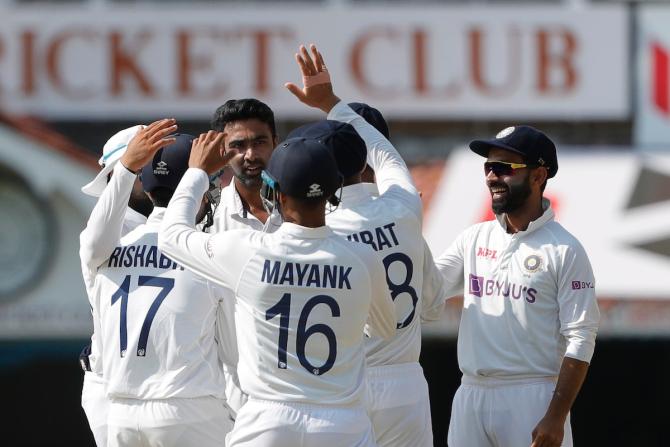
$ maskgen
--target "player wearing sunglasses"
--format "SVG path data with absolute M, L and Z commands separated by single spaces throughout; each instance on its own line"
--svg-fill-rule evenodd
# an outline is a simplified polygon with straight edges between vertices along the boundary
M 458 361 L 463 374 L 461 386 L 454 397 L 448 439 L 449 446 L 572 446 L 569 412 L 584 380 L 593 353 L 599 318 L 593 274 L 586 252 L 578 241 L 556 221 L 549 202 L 543 195 L 547 180 L 556 175 L 558 167 L 555 144 L 543 133 L 529 126 L 517 126 L 504 129 L 494 139 L 472 141 L 469 148 L 486 159 L 484 166 L 485 180 L 490 192 L 496 220 L 476 224 L 463 232 L 437 261 L 451 295 L 464 294 L 464 306 L 458 335 Z

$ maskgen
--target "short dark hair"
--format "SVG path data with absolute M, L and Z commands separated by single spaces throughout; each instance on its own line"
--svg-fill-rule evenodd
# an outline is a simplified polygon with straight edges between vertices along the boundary
M 270 107 L 264 103 L 254 98 L 247 98 L 243 99 L 232 99 L 227 101 L 214 112 L 211 122 L 211 129 L 222 132 L 226 125 L 232 122 L 249 120 L 250 119 L 256 119 L 268 125 L 274 138 L 276 135 L 276 130 L 274 114 Z
M 174 193 L 174 190 L 164 187 L 161 186 L 154 188 L 152 192 L 150 197 L 152 202 L 155 207 L 159 207 L 166 208 L 168 205 Z

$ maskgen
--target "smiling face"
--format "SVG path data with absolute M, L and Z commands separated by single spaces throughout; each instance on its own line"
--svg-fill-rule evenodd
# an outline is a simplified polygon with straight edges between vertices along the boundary
M 248 119 L 248 120 L 229 122 L 224 129 L 226 135 L 226 150 L 234 150 L 239 152 L 229 163 L 236 178 L 246 186 L 261 186 L 261 172 L 266 167 L 276 143 L 269 125 L 257 119 Z
M 509 174 L 496 173 L 496 169 L 490 170 L 486 173 L 486 182 L 491 194 L 492 200 L 492 208 L 495 214 L 509 213 L 517 210 L 526 204 L 532 192 L 530 175 L 531 167 L 524 167 L 522 168 L 512 169 Z M 488 155 L 487 162 L 499 162 L 524 164 L 522 156 L 516 153 L 502 149 L 496 148 L 491 148 Z

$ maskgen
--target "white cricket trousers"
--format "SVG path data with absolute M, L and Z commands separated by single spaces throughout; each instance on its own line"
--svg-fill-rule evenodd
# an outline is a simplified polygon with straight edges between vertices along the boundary
M 109 408 L 109 401 L 106 396 L 104 379 L 99 375 L 89 371 L 85 371 L 84 376 L 82 390 L 81 404 L 86 416 L 97 447 L 107 447 L 107 420 Z
M 370 367 L 367 370 L 368 402 L 370 415 L 377 444 L 381 447 L 433 447 L 433 439 L 428 388 L 420 363 L 405 363 L 401 364 Z
M 294 403 L 286 403 L 249 398 L 237 415 L 234 428 L 227 438 L 226 447 L 375 447 L 375 443 L 371 423 L 366 410 L 363 406 L 357 407 L 335 407 Z
M 537 424 L 544 416 L 552 398 L 556 383 L 556 378 L 514 379 L 493 379 L 464 376 L 454 398 L 448 436 L 448 446 L 453 447 L 527 447 L 531 445 L 532 432 Z M 564 427 L 564 437 L 562 446 L 569 447 L 573 446 L 569 414 Z
M 224 446 L 225 438 L 233 424 L 224 400 L 213 397 L 202 397 L 198 398 L 176 398 L 149 400 L 110 398 L 110 406 L 108 420 L 108 447 L 197 447 Z

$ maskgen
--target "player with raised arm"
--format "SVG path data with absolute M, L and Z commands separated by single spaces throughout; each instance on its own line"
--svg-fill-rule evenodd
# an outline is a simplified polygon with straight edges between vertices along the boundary
M 458 335 L 458 362 L 464 377 L 453 401 L 448 438 L 449 446 L 552 447 L 572 445 L 569 412 L 585 378 L 594 349 L 599 317 L 593 272 L 585 250 L 575 237 L 554 220 L 554 213 L 543 193 L 548 179 L 556 176 L 558 165 L 555 145 L 544 133 L 532 127 L 525 125 L 505 128 L 491 140 L 474 140 L 469 148 L 486 159 L 483 167 L 496 219 L 467 228 L 436 261 L 445 278 L 449 295 L 464 294 L 464 304 Z
M 199 137 L 192 150 L 190 165 L 169 206 L 160 232 L 159 247 L 184 266 L 234 291 L 237 301 L 237 327 L 239 354 L 238 371 L 242 389 L 250 398 L 238 413 L 235 426 L 227 441 L 228 446 L 374 446 L 372 427 L 365 408 L 364 331 L 384 338 L 394 334 L 396 315 L 388 294 L 374 286 L 384 280 L 384 273 L 369 247 L 350 242 L 334 234 L 325 224 L 326 200 L 341 186 L 336 163 L 326 147 L 316 141 L 304 139 L 286 140 L 275 149 L 263 174 L 264 194 L 269 207 L 278 207 L 284 222 L 275 233 L 267 233 L 251 230 L 230 230 L 211 235 L 196 232 L 192 222 L 198 206 L 197 199 L 206 188 L 207 174 L 218 171 L 231 156 L 228 151 L 221 158 L 224 134 L 212 131 Z
M 433 446 L 428 386 L 418 361 L 421 347 L 421 315 L 428 313 L 423 309 L 437 307 L 440 315 L 442 301 L 441 276 L 435 267 L 422 235 L 422 204 L 407 167 L 391 143 L 361 116 L 334 95 L 331 82 L 314 83 L 311 79 L 325 72 L 322 56 L 313 45 L 311 58 L 305 47 L 301 47 L 299 62 L 305 83 L 302 91 L 290 84 L 289 89 L 303 102 L 328 114 L 328 119 L 296 130 L 304 137 L 317 139 L 327 145 L 334 155 L 344 179 L 340 206 L 327 216 L 327 224 L 336 233 L 350 240 L 367 244 L 372 247 L 386 271 L 385 281 L 376 286 L 381 289 L 386 288 L 394 302 L 398 318 L 394 337 L 386 340 L 378 337 L 366 339 L 366 357 L 371 413 L 377 443 L 381 446 Z M 379 196 L 375 197 L 368 186 L 361 182 L 361 175 L 366 166 L 366 160 L 374 171 L 379 185 Z M 428 285 L 424 291 L 424 280 Z
M 115 168 L 110 187 L 119 189 L 116 200 L 108 209 L 109 216 L 120 215 L 137 172 L 141 170 L 142 185 L 154 204 L 154 209 L 145 224 L 120 238 L 121 218 L 109 217 L 105 230 L 94 239 L 96 247 L 112 247 L 105 258 L 95 258 L 97 268 L 93 289 L 94 307 L 99 311 L 103 374 L 109 399 L 108 446 L 218 446 L 232 427 L 224 397 L 224 381 L 215 343 L 215 320 L 221 294 L 214 290 L 215 286 L 182 267 L 160 251 L 157 246 L 157 233 L 168 203 L 181 177 L 186 170 L 193 137 L 182 134 L 168 135 L 177 128 L 170 121 L 160 133 L 152 133 L 151 126 L 138 133 Z M 204 216 L 204 191 L 199 202 L 199 214 L 193 218 L 193 225 Z
M 128 144 L 144 126 L 136 125 L 116 133 L 105 143 L 100 161 L 101 170 L 92 181 L 82 187 L 82 192 L 93 197 L 101 197 L 86 226 L 80 237 L 80 257 L 84 282 L 92 313 L 94 330 L 91 337 L 91 343 L 85 347 L 80 356 L 80 362 L 85 375 L 82 390 L 82 404 L 97 446 L 103 447 L 107 446 L 107 420 L 109 401 L 106 396 L 105 385 L 102 374 L 101 346 L 98 339 L 99 323 L 99 316 L 93 306 L 92 287 L 97 269 L 97 260 L 103 259 L 110 254 L 114 247 L 99 243 L 100 238 L 104 238 L 108 225 L 116 226 L 121 219 L 121 232 L 122 236 L 145 222 L 154 206 L 143 191 L 139 179 L 135 178 L 129 198 L 122 194 L 126 200 L 127 208 L 118 208 L 118 213 L 113 215 L 109 213 L 117 202 L 120 191 L 116 182 L 108 189 L 114 168 L 128 148 Z M 158 136 L 157 144 L 168 144 L 169 140 L 160 137 L 171 131 L 166 129 L 174 125 L 172 121 L 168 120 L 151 124 L 148 130 L 152 137 Z
M 233 173 L 233 178 L 228 186 L 222 188 L 219 203 L 214 216 L 214 224 L 210 233 L 244 228 L 274 232 L 282 222 L 275 216 L 269 216 L 263 205 L 260 193 L 262 183 L 261 174 L 267 165 L 273 150 L 278 143 L 273 111 L 265 103 L 253 98 L 228 100 L 215 111 L 211 121 L 212 129 L 227 134 L 224 149 L 234 154 L 228 164 Z M 217 322 L 220 344 L 220 356 L 222 360 L 226 382 L 226 396 L 233 418 L 247 399 L 247 396 L 241 391 L 237 371 L 238 357 L 235 326 L 235 302 L 234 295 L 231 291 L 224 289 L 226 295 L 222 301 Z

